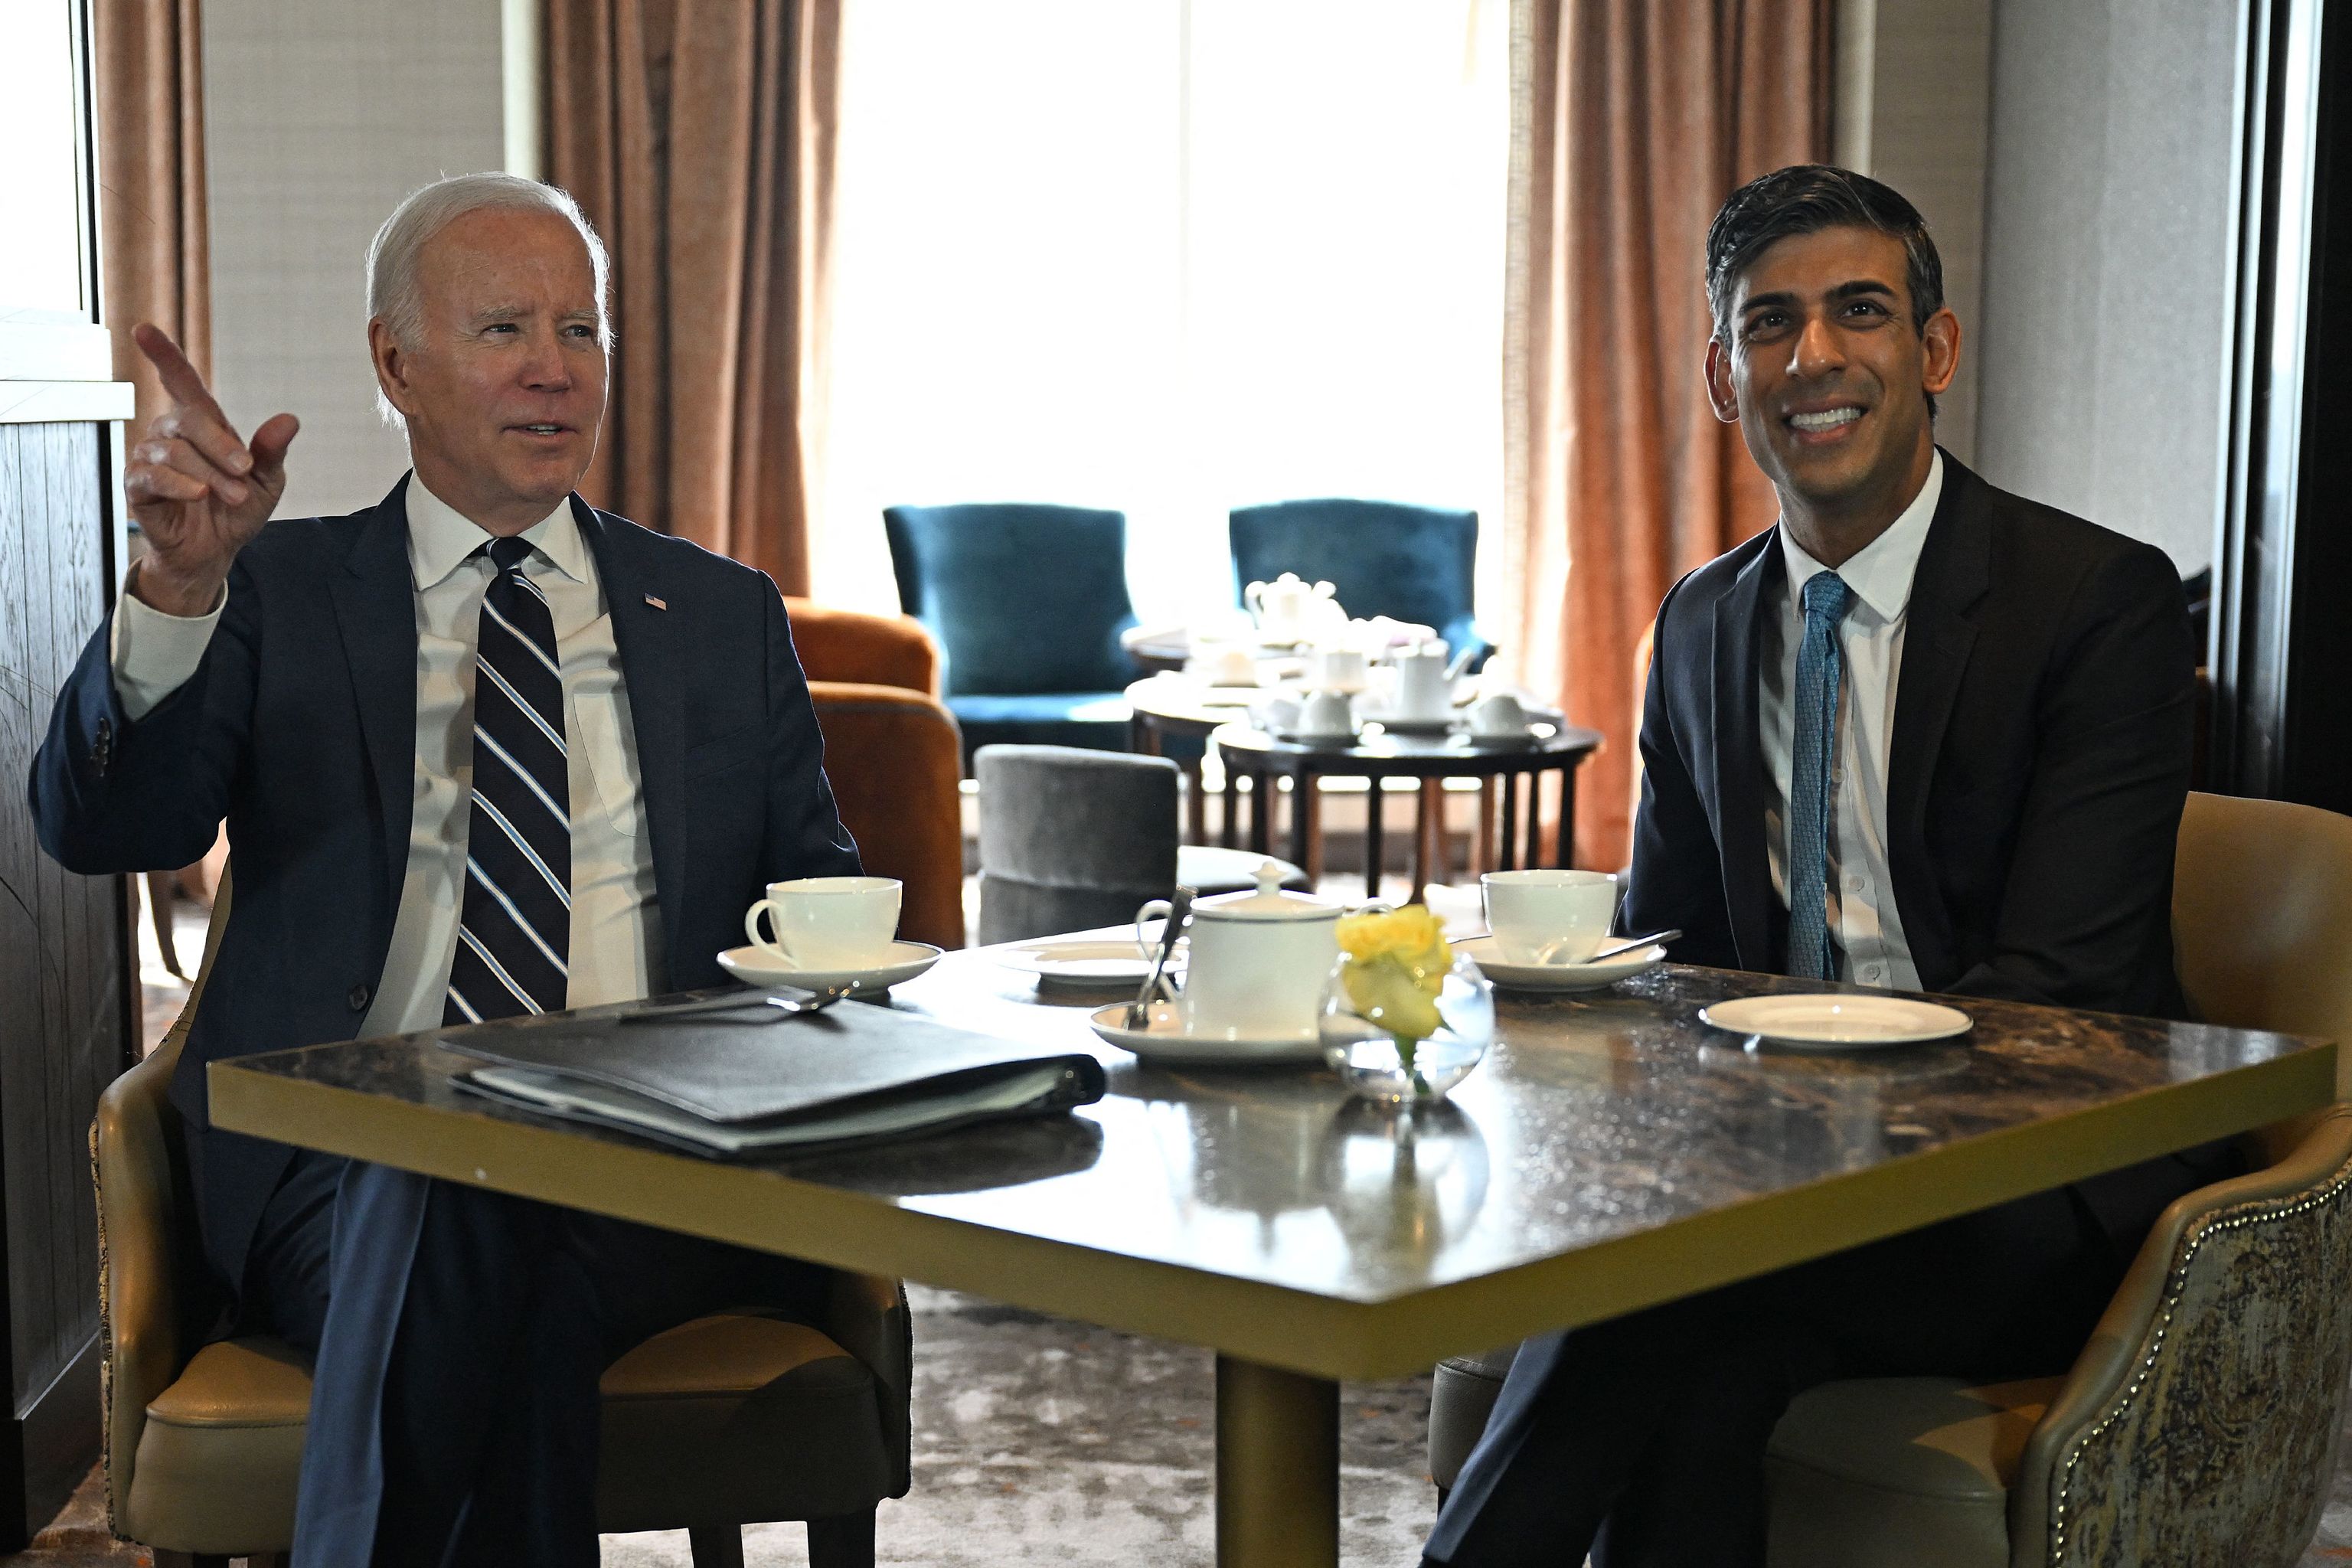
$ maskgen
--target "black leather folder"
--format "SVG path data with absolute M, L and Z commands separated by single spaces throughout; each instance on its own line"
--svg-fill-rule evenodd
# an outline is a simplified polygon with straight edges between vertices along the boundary
M 1101 1098 L 1105 1078 L 1097 1058 L 1083 1053 L 1054 1054 L 880 1007 L 852 1004 L 806 1016 L 702 1014 L 630 1028 L 622 1015 L 482 1026 L 446 1032 L 440 1043 L 486 1064 L 459 1074 L 455 1081 L 472 1092 L 559 1117 L 615 1128 L 716 1158 L 767 1157 L 923 1136 L 983 1121 L 1060 1112 Z

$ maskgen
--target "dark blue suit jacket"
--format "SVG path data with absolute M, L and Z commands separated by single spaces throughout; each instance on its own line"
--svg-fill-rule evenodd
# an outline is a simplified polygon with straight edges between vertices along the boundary
M 205 1068 L 217 1058 L 353 1037 L 363 1020 L 385 961 L 406 864 L 414 791 L 417 638 L 403 480 L 378 506 L 343 517 L 273 521 L 237 555 L 221 622 L 194 678 L 135 723 L 126 719 L 110 678 L 110 619 L 95 633 L 64 687 L 33 769 L 29 795 L 42 846 L 68 869 L 95 875 L 180 866 L 200 858 L 226 818 L 236 882 L 232 913 L 172 1089 L 191 1129 L 207 1254 L 228 1285 L 238 1287 L 255 1225 L 291 1152 L 288 1146 L 209 1130 Z M 859 864 L 822 768 L 822 741 L 777 589 L 763 574 L 592 508 L 573 497 L 572 510 L 601 575 L 633 717 L 668 980 L 677 989 L 723 983 L 715 954 L 740 942 L 742 911 L 776 879 L 855 872 Z
M 1922 549 L 1910 598 L 1894 722 L 1886 805 L 1890 879 L 1924 990 L 2175 1018 L 2187 1015 L 2171 961 L 2170 900 L 2176 840 L 2189 780 L 2195 656 L 2179 579 L 2162 551 L 1993 487 L 1946 453 L 1942 493 Z M 1785 970 L 1787 913 L 1770 887 L 1759 728 L 1759 625 L 1784 565 L 1776 531 L 1769 531 L 1684 577 L 1660 608 L 1640 742 L 1645 769 L 1624 916 L 1627 930 L 1682 929 L 1671 955 L 1681 962 L 1771 973 Z M 2076 1189 L 2126 1256 L 2172 1195 L 2237 1168 L 2231 1150 L 2212 1145 L 2078 1184 Z

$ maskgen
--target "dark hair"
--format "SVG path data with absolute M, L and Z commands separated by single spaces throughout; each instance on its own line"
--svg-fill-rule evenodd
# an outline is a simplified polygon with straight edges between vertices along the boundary
M 1839 226 L 1866 226 L 1902 241 L 1906 255 L 1906 282 L 1915 330 L 1921 329 L 1945 303 L 1940 258 L 1923 217 L 1905 197 L 1883 183 L 1847 170 L 1819 163 L 1785 167 L 1748 182 L 1726 199 L 1710 226 L 1706 243 L 1706 284 L 1715 338 L 1728 346 L 1732 295 L 1738 278 L 1761 252 L 1779 240 Z M 1936 400 L 1927 399 L 1932 417 Z

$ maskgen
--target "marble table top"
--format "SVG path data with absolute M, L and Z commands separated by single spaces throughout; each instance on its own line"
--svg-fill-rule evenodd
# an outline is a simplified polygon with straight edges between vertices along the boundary
M 1836 1056 L 1760 1049 L 1700 1023 L 1697 1009 L 1721 997 L 1822 987 L 1747 973 L 1670 966 L 1584 996 L 1498 995 L 1498 1043 L 1448 1105 L 1402 1114 L 1353 1100 L 1322 1070 L 1168 1071 L 1094 1040 L 1086 1016 L 1108 998 L 1057 1003 L 979 951 L 953 954 L 896 994 L 892 1005 L 1048 1048 L 1092 1050 L 1108 1068 L 1108 1094 L 1073 1116 L 968 1130 L 897 1147 L 750 1166 L 720 1164 L 489 1104 L 450 1086 L 466 1063 L 425 1036 L 330 1045 L 212 1065 L 216 1124 L 875 1272 L 898 1274 L 1328 1376 L 1386 1376 L 1546 1328 L 1592 1321 L 2252 1127 L 2326 1101 L 2335 1078 L 2332 1046 L 2272 1034 L 1967 1000 L 1977 1026 L 1959 1040 Z

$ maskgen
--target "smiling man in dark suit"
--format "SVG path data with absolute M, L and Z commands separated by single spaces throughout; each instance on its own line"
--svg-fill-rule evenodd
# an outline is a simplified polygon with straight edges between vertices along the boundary
M 2161 552 L 1989 485 L 1933 444 L 1934 397 L 1950 386 L 1962 346 L 1933 244 L 1916 209 L 1885 184 L 1841 170 L 1802 165 L 1761 177 L 1727 199 L 1707 236 L 1708 396 L 1779 491 L 1779 526 L 1685 576 L 1660 608 L 1641 737 L 1644 773 L 1625 915 L 1629 930 L 1682 928 L 1676 960 L 1832 981 L 2179 1016 L 2168 925 L 2173 847 L 2188 784 L 2194 659 L 2182 594 Z M 2164 1203 L 2231 1168 L 2227 1152 L 2210 1149 L 2150 1163 L 1686 1300 L 1527 1342 L 1430 1541 L 1429 1559 L 1451 1564 L 1557 1563 L 1718 1565 L 1764 1563 L 1763 1447 L 1793 1394 L 1831 1377 L 1941 1373 L 1999 1378 L 2063 1371 Z
M 387 219 L 369 254 L 370 342 L 383 406 L 405 428 L 414 468 L 380 504 L 350 516 L 272 522 L 297 423 L 281 414 L 241 438 L 178 349 L 152 327 L 137 334 L 175 402 L 129 453 L 127 497 L 152 546 L 61 691 L 30 783 L 42 844 L 73 870 L 115 873 L 191 862 L 227 819 L 234 906 L 172 1089 L 189 1133 L 205 1252 L 247 1325 L 274 1331 L 317 1357 L 294 1548 L 299 1564 L 593 1563 L 597 1377 L 613 1358 L 655 1332 L 731 1302 L 803 1308 L 820 1279 L 809 1266 L 331 1158 L 208 1127 L 205 1065 L 223 1057 L 636 997 L 723 981 L 716 961 L 768 880 L 858 869 L 823 772 L 819 732 L 776 587 L 761 574 L 586 506 L 572 491 L 593 451 L 606 401 L 605 254 L 567 195 L 510 175 L 468 175 L 422 189 Z

